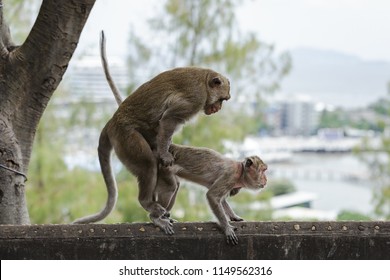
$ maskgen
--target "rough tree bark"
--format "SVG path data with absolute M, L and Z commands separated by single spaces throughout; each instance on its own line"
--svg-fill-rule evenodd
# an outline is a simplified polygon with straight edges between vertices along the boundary
M 81 32 L 94 4 L 95 0 L 43 0 L 38 17 L 32 29 L 25 42 L 20 46 L 14 46 L 9 29 L 3 17 L 4 1 L 0 0 L 0 224 L 29 224 L 29 218 L 25 196 L 25 182 L 35 134 L 39 121 L 54 91 L 59 84 L 78 43 Z

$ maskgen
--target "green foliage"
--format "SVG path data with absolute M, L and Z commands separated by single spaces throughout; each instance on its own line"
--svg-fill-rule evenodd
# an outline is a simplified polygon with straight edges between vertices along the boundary
M 206 189 L 202 187 L 189 183 L 183 181 L 181 184 L 179 192 L 178 191 L 176 202 L 171 212 L 172 218 L 181 221 L 209 221 L 213 219 L 213 216 L 209 207 L 207 203 L 206 196 Z
M 390 192 L 389 173 L 388 173 L 387 173 L 381 181 L 386 181 L 381 184 L 379 188 L 377 188 L 374 194 L 374 201 L 376 202 L 375 209 L 375 213 L 380 216 L 378 217 L 383 217 L 387 220 L 390 220 Z M 387 172 L 388 172 L 388 168 L 387 169 L 386 173 Z
M 92 186 L 98 184 L 97 175 L 92 176 L 89 172 L 79 169 L 69 170 L 64 160 L 66 139 L 62 133 L 60 127 L 68 122 L 56 116 L 57 108 L 52 102 L 46 110 L 37 132 L 29 169 L 29 178 L 27 191 L 28 205 L 32 223 L 57 223 L 70 222 L 73 217 L 73 204 L 76 209 L 78 204 L 80 209 L 86 205 L 93 206 L 93 203 L 86 204 L 80 203 L 83 199 L 84 188 L 89 185 Z M 100 201 L 98 195 L 96 202 Z M 104 184 L 100 188 L 105 189 Z
M 374 196 L 373 200 L 375 204 L 375 213 L 381 218 L 390 219 L 390 137 L 388 127 L 382 134 L 379 143 L 374 144 L 367 138 L 356 151 L 367 164 L 370 168 L 372 181 L 377 185 L 374 189 Z M 387 121 L 390 116 L 390 86 L 389 89 L 389 93 L 385 100 L 383 100 L 379 110 L 382 116 L 378 118 L 378 123 L 383 126 Z
M 41 1 L 35 0 L 31 1 L 17 0 L 8 0 L 3 2 L 4 7 L 4 11 L 5 17 L 10 27 L 11 27 L 12 37 L 14 40 L 16 45 L 19 45 L 25 40 L 29 30 L 31 29 L 32 25 L 35 20 L 32 15 L 37 15 L 38 11 Z
M 97 146 L 99 133 L 105 122 L 115 109 L 115 108 L 89 103 L 87 99 L 71 104 L 64 102 L 69 97 L 66 92 L 58 92 L 48 106 L 40 123 L 36 136 L 31 161 L 29 167 L 27 197 L 29 212 L 32 223 L 68 223 L 78 218 L 95 213 L 101 210 L 106 203 L 107 195 L 106 187 L 102 176 L 98 168 Z M 119 198 L 115 209 L 103 222 L 111 223 L 116 222 L 149 221 L 147 213 L 140 205 L 138 201 L 138 189 L 135 177 L 123 169 L 117 176 Z M 93 170 L 89 170 L 84 167 L 76 166 L 72 169 L 65 161 L 65 156 L 70 156 L 73 160 L 77 158 L 79 152 L 82 151 L 87 153 L 91 152 L 91 146 L 94 153 L 92 162 Z M 114 166 L 121 166 L 113 156 Z M 91 164 L 84 159 L 84 164 Z
M 221 32 L 225 29 L 231 32 L 234 21 L 234 1 L 228 0 L 218 0 L 214 1 L 210 0 L 191 1 L 167 0 L 162 13 L 150 21 L 150 25 L 153 31 L 158 32 L 167 39 L 167 49 L 172 49 L 169 51 L 164 50 L 168 56 L 167 63 L 172 67 L 179 65 L 199 65 L 204 63 L 205 59 L 213 54 L 218 52 L 222 44 L 226 39 L 221 37 Z
M 320 117 L 319 128 L 342 128 L 349 127 L 364 130 L 371 130 L 383 132 L 385 123 L 376 121 L 366 115 L 365 113 L 370 114 L 378 114 L 378 116 L 383 115 L 384 109 L 386 102 L 383 100 L 381 105 L 375 103 L 369 107 L 369 112 L 361 109 L 350 111 L 340 108 L 331 111 L 327 110 L 322 111 Z
M 348 124 L 347 115 L 345 111 L 340 108 L 337 109 L 333 111 L 325 110 L 321 113 L 320 119 L 319 128 L 337 128 L 344 127 Z
M 107 218 L 107 222 L 146 222 L 150 221 L 148 214 L 141 206 L 138 200 L 138 186 L 136 178 L 130 173 L 125 169 L 123 168 L 120 173 L 116 176 L 118 184 L 118 192 L 119 196 L 115 211 Z
M 216 150 L 220 152 L 224 152 L 224 146 L 221 140 L 226 139 L 234 141 L 239 141 L 243 139 L 248 131 L 253 130 L 254 124 L 254 120 L 246 116 L 236 112 L 233 112 L 227 108 L 212 116 L 200 115 L 193 121 L 188 123 L 179 131 L 174 135 L 174 142 L 187 145 L 200 146 L 204 146 Z
M 389 116 L 390 100 L 389 98 L 381 98 L 376 102 L 370 105 L 369 108 L 373 110 L 375 112 L 382 116 Z
M 282 180 L 277 180 L 270 183 L 271 185 L 271 187 L 266 189 L 269 190 L 272 194 L 274 196 L 275 196 L 292 193 L 296 191 L 296 188 L 292 182 L 284 179 L 280 179 Z
M 339 221 L 368 221 L 372 220 L 371 217 L 368 216 L 358 212 L 354 211 L 343 210 L 338 214 L 337 219 Z
M 198 124 L 183 128 L 181 135 L 176 136 L 175 141 L 181 143 L 222 148 L 222 140 L 227 139 L 240 139 L 250 133 L 257 133 L 262 126 L 262 110 L 264 103 L 261 98 L 265 94 L 274 92 L 279 86 L 280 81 L 289 71 L 291 64 L 289 55 L 285 53 L 278 56 L 274 54 L 274 47 L 259 40 L 255 34 L 241 32 L 236 21 L 235 10 L 239 3 L 232 0 L 208 0 L 190 1 L 166 0 L 162 10 L 158 12 L 149 22 L 151 39 L 142 38 L 133 32 L 131 36 L 129 58 L 129 65 L 132 77 L 143 77 L 146 68 L 151 70 L 149 77 L 161 71 L 174 67 L 191 65 L 212 68 L 229 76 L 232 87 L 232 100 L 227 102 L 224 109 L 215 116 L 213 115 L 210 119 L 198 118 Z M 140 64 L 145 65 L 142 69 L 133 67 Z M 238 100 L 243 100 L 241 109 Z M 226 110 L 234 105 L 234 110 Z

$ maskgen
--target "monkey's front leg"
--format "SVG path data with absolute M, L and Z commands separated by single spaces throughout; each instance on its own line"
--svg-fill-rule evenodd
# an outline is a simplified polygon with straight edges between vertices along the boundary
M 158 172 L 158 176 L 157 185 L 155 191 L 155 200 L 163 207 L 164 207 L 166 211 L 161 218 L 169 220 L 171 223 L 178 222 L 170 217 L 170 212 L 175 202 L 176 197 L 180 184 L 178 177 L 173 172 L 170 167 L 166 167 L 160 166 Z
M 220 196 L 220 193 L 218 193 L 210 189 L 207 193 L 206 195 L 210 206 L 213 212 L 217 218 L 220 224 L 220 225 L 224 232 L 227 239 L 227 243 L 229 244 L 236 245 L 238 244 L 238 239 L 234 231 L 235 231 L 235 227 L 230 225 L 227 219 L 224 209 L 222 205 L 222 201 L 223 197 Z
M 169 117 L 169 111 L 166 111 L 161 119 L 160 119 L 158 132 L 157 137 L 157 155 L 160 162 L 163 167 L 167 167 L 172 165 L 174 160 L 173 156 L 168 150 L 171 143 L 171 138 L 174 132 L 177 125 L 175 120 Z
M 226 214 L 227 214 L 231 221 L 244 221 L 244 219 L 237 215 L 235 213 L 226 200 L 226 198 L 223 198 L 222 203 L 222 205 L 224 209 Z
M 173 155 L 168 151 L 170 146 L 172 142 L 172 136 L 178 126 L 183 124 L 188 117 L 190 117 L 193 111 L 193 103 L 182 100 L 176 100 L 175 102 L 171 102 L 169 106 L 163 114 L 159 122 L 157 137 L 157 151 L 160 161 L 163 166 L 171 166 L 174 161 Z
M 156 191 L 156 193 L 154 195 L 155 205 L 149 208 L 150 212 L 149 217 L 153 223 L 161 229 L 167 234 L 171 235 L 174 234 L 173 225 L 171 220 L 166 218 L 166 215 L 170 215 L 162 205 L 160 205 L 158 200 L 160 195 L 164 197 L 163 193 L 159 194 L 157 191 L 162 191 L 159 184 L 157 184 Z M 161 179 L 157 181 L 161 183 Z M 166 204 L 165 202 L 164 207 Z

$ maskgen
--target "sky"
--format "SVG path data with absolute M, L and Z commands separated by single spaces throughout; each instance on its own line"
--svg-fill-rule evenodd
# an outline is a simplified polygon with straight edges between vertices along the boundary
M 390 61 L 390 1 L 385 0 L 268 0 L 252 1 L 242 12 L 242 21 L 245 28 L 251 28 L 259 34 L 261 38 L 274 43 L 278 48 L 285 49 L 300 47 L 309 47 L 321 49 L 334 50 L 358 56 L 368 60 L 385 60 Z
M 261 40 L 275 45 L 277 50 L 282 51 L 303 47 L 337 51 L 357 56 L 365 60 L 385 60 L 390 62 L 390 1 L 386 0 L 247 0 L 237 13 L 238 23 L 242 29 L 255 32 Z M 98 54 L 99 32 L 104 29 L 107 37 L 107 52 L 112 56 L 125 56 L 128 43 L 128 36 L 131 25 L 141 32 L 146 24 L 146 20 L 152 16 L 162 1 L 152 0 L 135 1 L 123 0 L 97 0 L 81 37 L 77 54 Z

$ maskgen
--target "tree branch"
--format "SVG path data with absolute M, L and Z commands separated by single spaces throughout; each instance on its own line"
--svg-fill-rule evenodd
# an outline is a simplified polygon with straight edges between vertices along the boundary
M 8 26 L 5 21 L 3 15 L 3 9 L 4 7 L 2 2 L 4 1 L 0 0 L 0 55 L 1 57 L 5 57 L 8 53 L 8 49 L 13 45 L 11 38 L 10 33 Z
M 23 45 L 9 54 L 10 63 L 13 65 L 13 77 L 23 86 L 14 98 L 18 98 L 21 101 L 13 119 L 13 124 L 22 148 L 23 160 L 25 168 L 27 168 L 31 152 L 31 148 L 37 125 L 54 91 L 59 84 L 78 43 L 81 32 L 92 8 L 96 0 L 43 0 L 43 2 L 37 19 L 31 31 Z
M 95 0 L 80 0 L 76 1 L 62 0 L 43 0 L 41 8 L 37 19 L 29 35 L 24 43 L 15 54 L 15 58 L 23 60 L 28 63 L 26 65 L 34 74 L 34 80 L 37 81 L 41 79 L 45 82 L 42 86 L 47 91 L 51 91 L 52 87 L 59 84 L 58 78 L 60 79 L 65 71 L 69 61 L 73 54 L 77 46 L 81 32 L 92 8 Z M 48 80 L 52 80 L 56 80 L 48 84 Z

